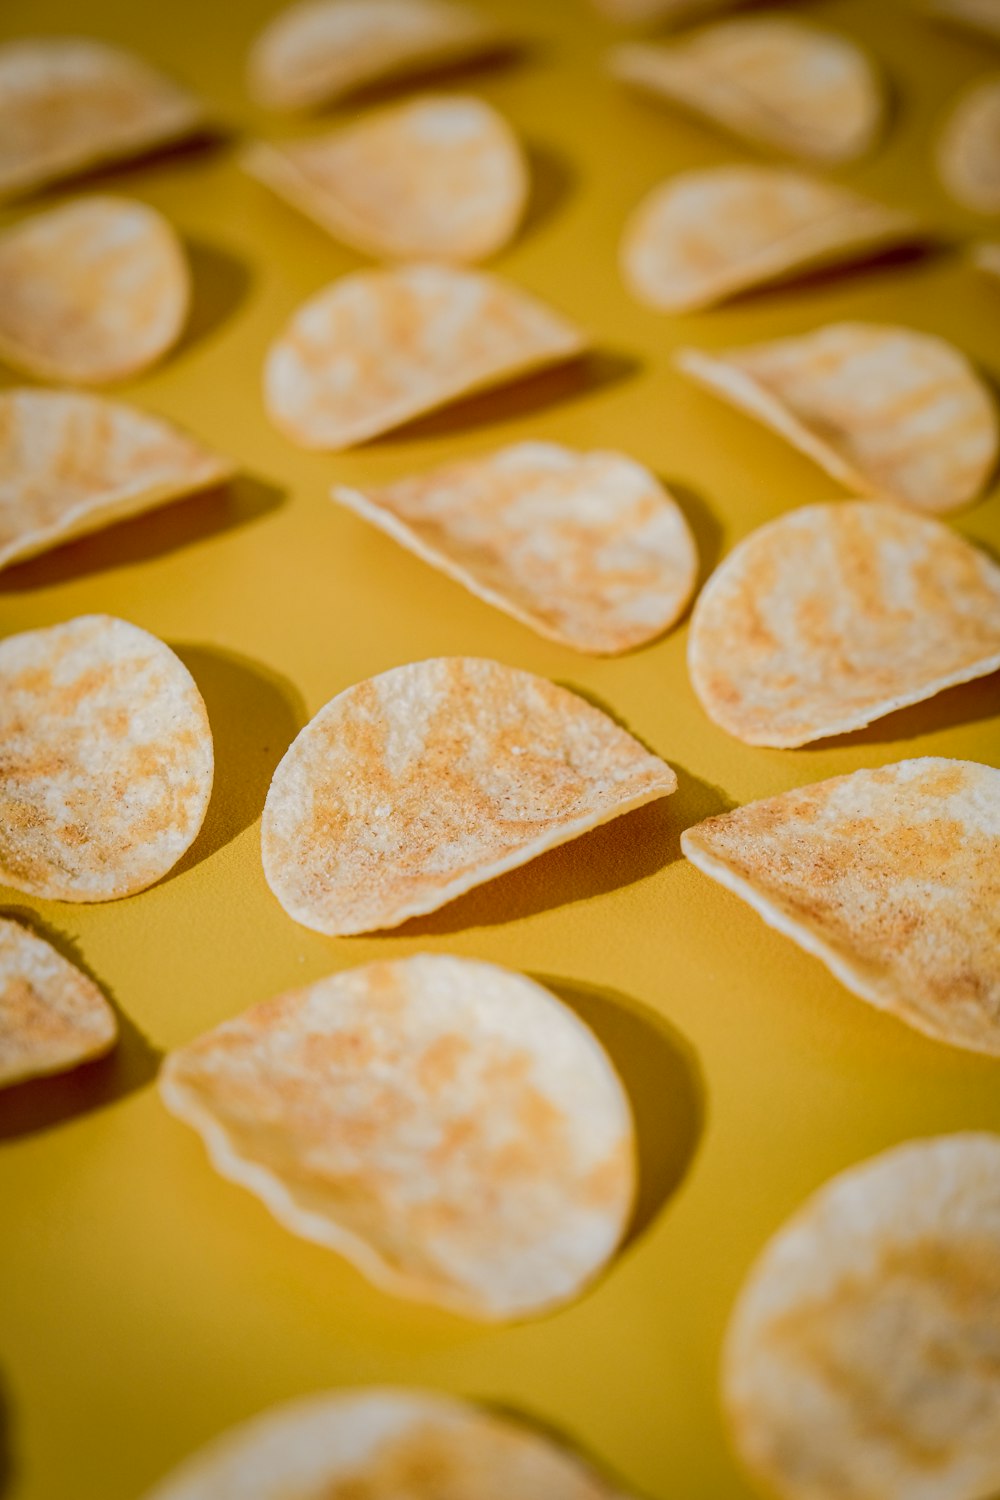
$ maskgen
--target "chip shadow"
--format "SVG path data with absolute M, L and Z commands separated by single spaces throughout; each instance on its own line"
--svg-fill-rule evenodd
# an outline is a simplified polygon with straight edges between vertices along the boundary
M 191 270 L 192 296 L 188 317 L 178 345 L 166 357 L 173 358 L 205 339 L 230 319 L 245 301 L 252 283 L 252 274 L 248 264 L 228 251 L 197 237 L 187 236 L 185 243 Z
M 627 1496 L 632 1500 L 652 1500 L 647 1495 L 626 1482 L 622 1475 L 613 1471 L 603 1457 L 599 1456 L 572 1433 L 547 1417 L 542 1417 L 510 1401 L 485 1396 L 476 1403 L 485 1411 L 497 1418 L 510 1423 L 547 1442 L 571 1461 L 575 1459 L 598 1477 L 601 1483 L 600 1494 L 610 1497 Z
M 804 752 L 824 752 L 832 749 L 896 743 L 970 726 L 1000 715 L 1000 675 L 995 672 L 988 676 L 955 686 L 919 703 L 897 710 L 878 719 L 861 729 L 815 741 L 801 747 Z
M 153 144 L 123 157 L 95 163 L 73 171 L 71 175 L 26 190 L 17 196 L 16 206 L 39 211 L 58 204 L 69 191 L 80 192 L 89 191 L 143 195 L 148 189 L 149 170 L 168 170 L 210 163 L 225 153 L 235 141 L 235 133 L 218 124 L 201 126 L 180 139 Z
M 533 140 L 523 142 L 529 171 L 530 191 L 525 213 L 515 238 L 516 243 L 534 233 L 558 213 L 579 182 L 579 175 L 569 159 L 548 146 Z
M 355 86 L 342 95 L 312 108 L 308 113 L 334 123 L 336 116 L 353 114 L 357 110 L 403 102 L 419 93 L 445 89 L 454 92 L 466 87 L 475 93 L 496 71 L 539 61 L 543 55 L 543 48 L 534 42 L 498 37 L 493 45 L 471 56 L 446 57 L 414 64 L 396 73 Z

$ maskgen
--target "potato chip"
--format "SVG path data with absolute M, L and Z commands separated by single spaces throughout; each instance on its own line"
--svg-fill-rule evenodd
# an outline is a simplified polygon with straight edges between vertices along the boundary
M 915 242 L 924 233 L 915 219 L 838 185 L 798 171 L 741 164 L 684 172 L 657 187 L 639 206 L 626 227 L 621 250 L 622 271 L 628 288 L 637 299 L 662 311 L 681 312 L 708 307 L 755 286 L 785 280 L 815 268 L 863 260 L 892 247 Z
M 993 215 L 1000 213 L 1000 79 L 992 78 L 975 85 L 964 93 L 945 124 L 938 143 L 937 154 L 938 173 L 945 188 L 958 204 L 978 214 Z
M 159 417 L 94 395 L 16 388 L 0 393 L 0 568 L 191 493 L 223 483 L 234 475 L 234 466 Z
M 93 384 L 119 380 L 138 374 L 160 359 L 179 337 L 186 320 L 190 297 L 190 278 L 184 249 L 169 223 L 155 210 L 136 201 L 93 195 L 41 213 L 0 234 L 0 358 L 42 379 Z
M 723 1363 L 723 1396 L 735 1445 L 750 1472 L 782 1500 L 985 1500 L 1000 1490 L 1000 1136 L 971 1132 L 905 1143 L 838 1175 L 812 1196 L 771 1240 L 751 1272 L 730 1322 Z
M 469 959 L 424 955 L 355 968 L 253 1008 L 170 1056 L 160 1086 L 167 1107 L 202 1134 L 217 1170 L 254 1192 L 287 1229 L 342 1253 L 379 1287 L 397 1295 L 438 1303 L 474 1317 L 498 1320 L 537 1314 L 579 1294 L 615 1252 L 628 1221 L 635 1193 L 635 1142 L 628 1099 L 604 1050 L 583 1023 L 550 993 L 522 975 Z
M 77 174 L 97 165 L 139 155 L 197 132 L 205 124 L 202 106 L 195 98 L 131 53 L 89 38 L 77 37 L 20 38 L 0 46 L 0 197 L 10 197 Z
M 901 326 L 846 323 L 825 326 L 807 335 L 713 353 L 690 348 L 677 352 L 677 367 L 748 414 L 759 419 L 854 492 L 892 498 L 924 512 L 945 513 L 968 504 L 981 494 L 998 460 L 998 427 L 995 400 L 964 355 L 945 340 Z
M 27 1079 L 63 1071 L 111 1050 L 117 1038 L 117 1022 L 113 1011 L 96 984 L 46 942 L 20 923 L 0 917 L 0 1088 Z
M 418 1389 L 371 1388 L 333 1392 L 286 1403 L 240 1425 L 196 1453 L 146 1495 L 145 1500 L 338 1500 L 626 1500 L 589 1466 L 540 1431 L 462 1400 Z
M 630 44 L 617 48 L 611 56 L 611 71 L 622 81 L 701 114 L 741 138 L 783 152 L 829 164 L 851 161 L 869 151 L 883 123 L 884 101 L 882 85 L 870 61 L 859 48 L 842 36 L 783 19 L 754 18 L 725 21 L 670 44 Z
M 333 101 L 378 81 L 485 56 L 498 50 L 504 39 L 496 28 L 470 8 L 444 0 L 302 0 L 280 11 L 256 38 L 248 63 L 248 88 L 253 99 L 263 107 L 279 110 L 310 109 Z
M 528 170 L 518 139 L 503 117 L 484 101 L 472 97 L 426 96 L 374 112 L 360 121 L 317 138 L 254 146 L 243 156 L 246 169 L 341 240 L 368 254 L 385 259 L 427 259 L 453 263 L 474 262 L 491 256 L 511 239 L 524 212 L 528 193 Z
M 106 901 L 135 893 L 153 884 L 172 868 L 194 841 L 206 812 L 213 779 L 212 738 L 204 703 L 186 667 L 162 641 L 126 621 L 93 614 L 5 638 L 0 649 L 0 883 L 42 898 L 78 902 Z
M 649 470 L 615 452 L 578 453 L 553 443 L 526 442 L 379 488 L 334 487 L 332 497 L 485 600 L 543 634 L 580 650 L 598 654 L 621 654 L 663 633 L 683 613 L 693 591 L 699 566 L 696 545 L 681 510 Z
M 339 693 L 302 730 L 277 768 L 266 800 L 262 828 L 263 867 L 269 885 L 288 914 L 305 926 L 332 936 L 395 927 L 614 817 L 676 790 L 674 772 L 606 715 L 574 694 L 539 677 L 484 659 L 440 658 L 397 667 Z
M 972 247 L 972 261 L 977 268 L 996 277 L 1000 277 L 1000 243 L 993 243 L 983 242 Z
M 337 450 L 361 443 L 452 401 L 552 365 L 578 358 L 587 348 L 583 335 L 570 323 L 515 286 L 487 274 L 428 264 L 389 270 L 362 271 L 341 278 L 300 307 L 268 353 L 264 374 L 265 402 L 272 421 L 291 440 L 306 448 Z
M 818 958 L 855 994 L 942 1042 L 1000 1057 L 1000 770 L 961 760 L 922 758 L 842 776 L 768 799 L 707 820 L 682 834 L 682 850 L 693 863 L 748 902 L 767 922 Z
M 788 748 L 858 729 L 899 708 L 931 698 L 948 687 L 990 674 L 1000 668 L 1000 569 L 975 547 L 939 522 L 875 500 L 805 506 L 762 527 L 743 540 L 714 573 L 694 605 L 687 658 L 693 687 L 710 718 L 731 734 L 749 744 Z
M 1000 39 L 1000 0 L 924 0 L 924 10 L 934 18 L 950 22 L 995 39 Z

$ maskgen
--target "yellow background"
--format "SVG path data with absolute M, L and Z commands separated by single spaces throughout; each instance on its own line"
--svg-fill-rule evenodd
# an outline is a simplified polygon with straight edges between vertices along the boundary
M 8 892 L 3 909 L 28 912 L 99 979 L 119 1008 L 124 1038 L 114 1058 L 66 1078 L 9 1090 L 0 1107 L 0 1491 L 6 1500 L 130 1500 L 197 1444 L 275 1401 L 352 1382 L 413 1382 L 500 1401 L 568 1434 L 648 1497 L 723 1500 L 750 1494 L 728 1452 L 715 1396 L 719 1344 L 737 1287 L 765 1240 L 808 1193 L 838 1169 L 913 1135 L 1000 1124 L 998 1064 L 930 1043 L 850 996 L 820 966 L 679 857 L 680 829 L 728 806 L 828 776 L 925 752 L 1000 761 L 997 677 L 961 688 L 841 741 L 794 753 L 745 748 L 706 721 L 685 676 L 686 627 L 623 660 L 591 660 L 543 640 L 484 605 L 327 500 L 330 483 L 376 481 L 525 436 L 628 450 L 674 485 L 697 534 L 706 569 L 752 527 L 795 506 L 835 496 L 838 487 L 778 440 L 671 372 L 670 349 L 684 341 L 714 345 L 800 331 L 842 316 L 904 321 L 952 338 L 990 370 L 999 368 L 1000 286 L 970 270 L 959 249 L 762 294 L 696 317 L 662 318 L 630 302 L 616 275 L 616 241 L 625 215 L 646 189 L 675 170 L 749 155 L 706 126 L 621 91 L 603 76 L 600 55 L 613 34 L 580 0 L 480 0 L 530 43 L 520 63 L 461 75 L 508 113 L 532 149 L 538 187 L 527 227 L 496 267 L 580 320 L 603 352 L 588 377 L 553 374 L 340 457 L 299 454 L 266 423 L 258 375 L 268 341 L 301 299 L 361 262 L 238 170 L 232 143 L 101 174 L 85 185 L 135 194 L 165 210 L 189 241 L 196 281 L 194 320 L 178 352 L 121 394 L 181 422 L 239 460 L 246 476 L 227 493 L 192 499 L 0 575 L 0 628 L 4 634 L 103 609 L 163 636 L 191 667 L 207 701 L 217 745 L 217 784 L 205 829 L 187 858 L 154 890 L 106 907 L 36 903 Z M 609 1044 L 635 1100 L 642 1140 L 644 1228 L 595 1291 L 558 1315 L 511 1328 L 484 1327 L 381 1295 L 335 1255 L 291 1237 L 249 1194 L 215 1176 L 195 1135 L 165 1113 L 153 1084 L 160 1054 L 267 995 L 371 958 L 422 950 L 474 955 L 554 978 Z M 266 889 L 259 863 L 258 818 L 272 769 L 300 725 L 339 689 L 390 666 L 442 653 L 485 654 L 578 687 L 602 701 L 678 769 L 680 791 L 392 935 L 336 942 L 296 927 Z M 930 25 L 888 0 L 829 0 L 806 9 L 867 43 L 893 80 L 892 132 L 874 157 L 840 175 L 895 204 L 922 209 L 954 241 L 983 229 L 947 202 L 928 164 L 935 129 L 959 85 L 998 62 L 985 45 Z M 242 59 L 269 1 L 4 0 L 2 35 L 82 30 L 135 47 L 201 91 L 232 134 L 288 130 L 254 114 L 242 98 Z M 957 520 L 970 537 L 1000 544 L 996 494 Z

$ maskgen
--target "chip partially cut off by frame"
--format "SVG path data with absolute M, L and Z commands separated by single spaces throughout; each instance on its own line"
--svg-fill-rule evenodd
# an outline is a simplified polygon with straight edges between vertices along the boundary
M 763 422 L 853 492 L 892 498 L 923 512 L 945 513 L 969 504 L 981 494 L 998 461 L 997 407 L 989 389 L 962 352 L 942 339 L 901 326 L 840 322 L 801 336 L 716 352 L 682 348 L 674 358 L 678 368 L 738 408 Z
M 585 338 L 571 323 L 516 286 L 488 274 L 427 263 L 390 270 L 361 271 L 341 278 L 301 306 L 269 351 L 264 370 L 265 402 L 272 421 L 291 441 L 310 449 L 338 450 L 360 443 L 460 398 L 580 356 L 586 350 Z
M 923 10 L 935 19 L 951 23 L 1000 41 L 1000 0 L 923 0 Z
M 0 199 L 26 192 L 107 162 L 135 156 L 196 133 L 205 124 L 202 106 L 194 97 L 131 53 L 90 38 L 78 37 L 19 38 L 0 47 Z
M 393 1294 L 438 1303 L 470 1316 L 494 1320 L 536 1315 L 579 1294 L 612 1256 L 628 1223 L 635 1193 L 635 1142 L 628 1098 L 601 1044 L 568 1007 L 528 978 L 484 962 L 427 954 L 348 970 L 255 1007 L 169 1056 L 160 1080 L 166 1106 L 202 1134 L 216 1169 L 254 1192 L 286 1228 L 343 1254 L 376 1284 Z
M 115 1014 L 97 985 L 48 943 L 20 923 L 0 916 L 0 1088 L 32 1078 L 64 1071 L 107 1052 L 118 1038 Z
M 161 418 L 122 403 L 89 394 L 22 388 L 0 392 L 0 568 L 186 495 L 224 483 L 236 472 L 232 464 Z
M 286 912 L 302 925 L 334 936 L 395 927 L 409 918 L 437 909 L 465 892 L 606 821 L 676 790 L 675 773 L 609 717 L 573 693 L 535 675 L 480 658 L 437 658 L 392 669 L 339 693 L 301 731 L 274 773 L 262 820 L 264 876 Z
M 494 1411 L 454 1397 L 419 1389 L 369 1387 L 312 1396 L 274 1408 L 229 1431 L 194 1454 L 144 1496 L 144 1500 L 625 1500 L 624 1496 L 588 1464 L 546 1433 Z
M 248 66 L 248 87 L 254 101 L 274 110 L 311 109 L 343 97 L 375 82 L 480 57 L 498 51 L 506 39 L 493 25 L 469 6 L 449 0 L 300 0 L 278 12 L 253 43 Z
M 244 154 L 244 168 L 340 239 L 375 258 L 471 263 L 493 255 L 513 236 L 524 210 L 528 193 L 528 170 L 518 139 L 504 118 L 488 102 L 469 96 L 427 96 L 383 108 L 331 133 L 305 140 L 258 144 Z
M 865 53 L 847 38 L 790 20 L 752 17 L 726 20 L 670 43 L 633 43 L 617 47 L 610 58 L 612 73 L 622 81 L 706 117 L 741 138 L 789 154 L 829 164 L 854 160 L 870 149 L 884 122 L 884 92 L 879 77 Z
M 773 797 L 707 820 L 681 834 L 687 859 L 753 906 L 767 923 L 816 956 L 855 994 L 941 1042 L 1000 1057 L 1000 771 L 971 761 L 919 758 L 838 777 Z
M 619 654 L 658 636 L 677 620 L 693 593 L 698 566 L 697 547 L 679 506 L 650 471 L 621 453 L 600 451 L 581 453 L 553 443 L 525 442 L 378 488 L 334 487 L 332 497 L 485 600 L 543 634 L 580 650 L 597 654 Z
M 972 1132 L 908 1142 L 843 1172 L 814 1193 L 767 1245 L 744 1285 L 730 1321 L 723 1356 L 723 1400 L 736 1449 L 753 1476 L 782 1500 L 984 1500 L 1000 1488 L 1000 1136 Z
M 785 280 L 812 269 L 862 260 L 894 247 L 916 242 L 924 233 L 914 218 L 843 187 L 799 171 L 741 164 L 686 172 L 665 181 L 643 200 L 626 227 L 621 249 L 622 270 L 627 285 L 637 299 L 661 311 L 682 312 L 707 307 L 754 287 Z
M 965 208 L 983 215 L 1000 214 L 1000 78 L 994 77 L 977 83 L 962 96 L 944 126 L 937 146 L 937 166 L 941 181 L 953 199 Z
M 44 898 L 75 902 L 105 901 L 135 893 L 153 884 L 175 865 L 195 839 L 207 809 L 213 778 L 212 738 L 204 703 L 186 667 L 161 640 L 127 622 L 101 614 L 7 637 L 0 646 L 0 884 Z

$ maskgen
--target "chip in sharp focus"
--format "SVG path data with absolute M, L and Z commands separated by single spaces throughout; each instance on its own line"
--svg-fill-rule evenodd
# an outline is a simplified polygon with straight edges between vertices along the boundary
M 878 500 L 805 506 L 761 527 L 740 543 L 712 575 L 696 602 L 691 621 L 688 662 L 693 686 L 709 717 L 729 733 L 749 744 L 788 748 L 858 729 L 897 709 L 931 698 L 948 687 L 993 673 L 1000 667 L 1000 569 L 973 545 L 941 523 Z
M 1000 215 L 1000 78 L 994 77 L 977 83 L 965 92 L 944 125 L 937 147 L 937 165 L 940 178 L 951 197 L 963 207 L 983 215 Z
M 300 733 L 275 771 L 263 814 L 262 847 L 265 878 L 286 912 L 303 925 L 334 936 L 394 927 L 413 916 L 432 911 L 473 888 L 598 825 L 677 789 L 673 771 L 604 713 L 545 679 L 485 659 L 438 658 L 392 669 L 346 690 L 330 701 Z
M 0 644 L 0 883 L 43 898 L 77 902 L 103 901 L 129 895 L 150 886 L 174 866 L 195 839 L 207 809 L 213 778 L 212 737 L 203 701 L 186 667 L 162 641 L 128 622 L 94 614 L 6 638 Z
M 966 761 L 924 757 L 842 776 L 758 802 L 706 821 L 682 834 L 682 850 L 693 863 L 752 905 L 769 924 L 815 955 L 854 993 L 939 1041 L 1000 1057 L 1000 770 Z
M 694 591 L 698 565 L 697 547 L 680 508 L 651 472 L 619 452 L 580 453 L 553 443 L 527 442 L 374 489 L 334 488 L 333 497 L 485 600 L 545 635 L 585 652 L 609 655 L 627 651 L 659 635 L 678 619 Z
M 662 311 L 681 312 L 708 307 L 757 286 L 782 281 L 819 267 L 858 262 L 896 246 L 914 244 L 927 234 L 914 218 L 841 186 L 799 171 L 743 164 L 688 171 L 667 180 L 644 199 L 627 224 L 621 247 L 622 271 L 629 290 L 640 301 Z
M 730 1322 L 723 1358 L 723 1399 L 736 1449 L 752 1474 L 781 1500 L 983 1500 L 1000 1487 L 1000 1139 L 984 1131 L 905 1143 L 840 1174 L 813 1195 L 771 1240 L 749 1275 Z
M 579 1294 L 615 1253 L 633 1208 L 636 1148 L 628 1098 L 601 1044 L 567 1006 L 526 977 L 481 961 L 425 955 L 351 969 L 257 1006 L 174 1053 L 165 1064 L 160 1087 L 167 1106 L 203 1136 L 217 1170 L 256 1193 L 286 1228 L 340 1252 L 376 1284 L 397 1295 L 438 1303 L 477 1318 L 500 1320 L 538 1314 Z
M 831 324 L 799 337 L 710 353 L 695 349 L 680 350 L 675 357 L 679 369 L 774 430 L 852 491 L 891 498 L 928 513 L 945 513 L 978 499 L 995 467 L 998 449 L 997 406 L 989 389 L 960 350 L 939 338 L 904 327 L 858 323 Z
M 115 1014 L 97 986 L 80 970 L 61 956 L 52 945 L 19 923 L 0 916 L 0 1087 L 73 1068 L 81 1062 L 104 1054 L 116 1043 L 117 1029 Z
M 268 352 L 264 373 L 265 401 L 270 418 L 287 437 L 305 448 L 337 450 L 361 443 L 464 396 L 506 383 L 537 370 L 580 357 L 587 345 L 576 327 L 512 284 L 485 273 L 429 264 L 355 273 L 341 278 L 301 306 Z

